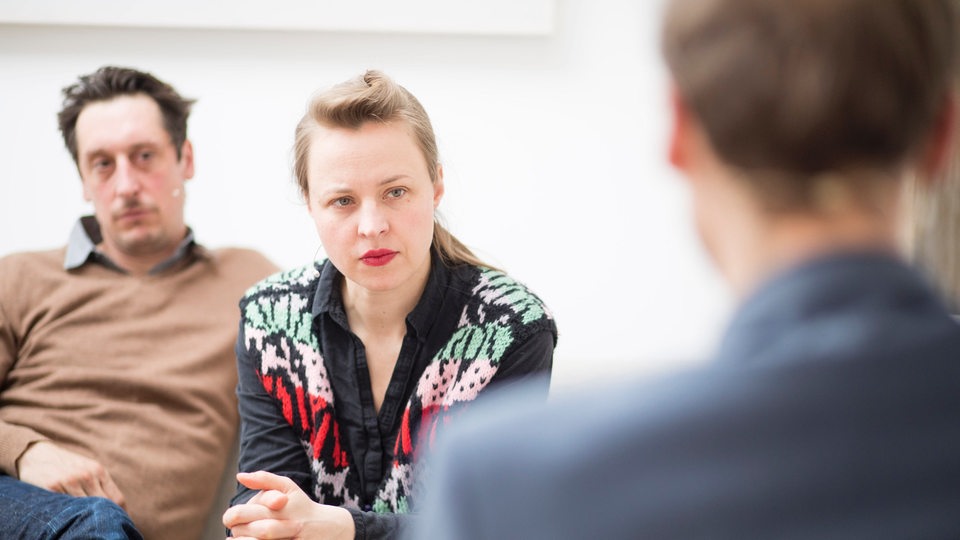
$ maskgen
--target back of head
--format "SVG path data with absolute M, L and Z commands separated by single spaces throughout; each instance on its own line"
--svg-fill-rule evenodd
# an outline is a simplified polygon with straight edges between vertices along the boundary
M 362 75 L 339 84 L 314 95 L 296 128 L 294 151 L 294 175 L 304 199 L 309 196 L 308 169 L 309 151 L 312 135 L 316 127 L 321 126 L 329 128 L 356 129 L 369 122 L 396 123 L 406 126 L 421 152 L 433 183 L 440 181 L 439 154 L 433 128 L 426 111 L 414 95 L 380 71 L 368 70 Z M 434 226 L 433 247 L 442 262 L 450 266 L 465 264 L 490 267 L 478 258 L 443 226 L 435 220 Z
M 802 178 L 851 170 L 894 170 L 913 159 L 935 127 L 953 82 L 957 43 L 955 2 L 949 0 L 671 0 L 662 37 L 664 53 L 682 100 L 701 124 L 718 156 L 731 166 L 751 174 L 766 173 L 789 179 L 781 189 L 803 192 Z
M 166 130 L 170 136 L 179 158 L 181 150 L 187 136 L 187 120 L 194 100 L 184 98 L 171 86 L 148 73 L 129 68 L 104 66 L 93 73 L 81 76 L 77 82 L 63 89 L 64 100 L 62 108 L 58 115 L 59 127 L 67 147 L 76 163 L 78 159 L 78 150 L 75 129 L 78 118 L 85 107 L 91 103 L 110 100 L 120 96 L 143 94 L 153 99 L 160 108 Z

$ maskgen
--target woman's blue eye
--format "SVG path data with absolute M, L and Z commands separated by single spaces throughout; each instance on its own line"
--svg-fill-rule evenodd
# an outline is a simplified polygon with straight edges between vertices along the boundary
M 388 197 L 394 198 L 398 198 L 402 196 L 406 193 L 406 189 L 404 188 L 394 188 L 387 192 Z

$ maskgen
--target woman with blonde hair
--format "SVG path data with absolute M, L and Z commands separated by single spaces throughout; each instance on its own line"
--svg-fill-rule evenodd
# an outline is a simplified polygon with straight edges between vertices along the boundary
M 398 536 L 414 507 L 425 453 L 444 424 L 456 421 L 456 410 L 502 380 L 539 375 L 545 396 L 557 336 L 554 322 L 546 306 L 523 285 L 484 263 L 434 219 L 444 192 L 443 176 L 430 119 L 415 97 L 380 72 L 370 72 L 316 95 L 296 129 L 294 172 L 328 259 L 269 278 L 250 290 L 241 303 L 242 317 L 237 349 L 241 424 L 240 487 L 223 520 L 234 536 L 256 538 L 388 538 Z

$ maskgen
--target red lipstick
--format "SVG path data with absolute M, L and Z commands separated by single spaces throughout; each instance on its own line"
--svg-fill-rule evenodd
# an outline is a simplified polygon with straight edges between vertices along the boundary
M 374 250 L 367 251 L 361 258 L 361 261 L 365 264 L 371 266 L 383 266 L 387 264 L 396 256 L 398 252 L 386 249 L 378 249 Z

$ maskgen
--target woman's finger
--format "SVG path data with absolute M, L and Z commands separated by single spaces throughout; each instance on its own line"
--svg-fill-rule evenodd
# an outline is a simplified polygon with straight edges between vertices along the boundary
M 272 540 L 281 539 L 292 539 L 298 536 L 302 528 L 299 523 L 287 520 L 269 519 L 264 519 L 242 524 L 231 528 L 231 532 L 234 537 L 238 537 L 268 538 Z

